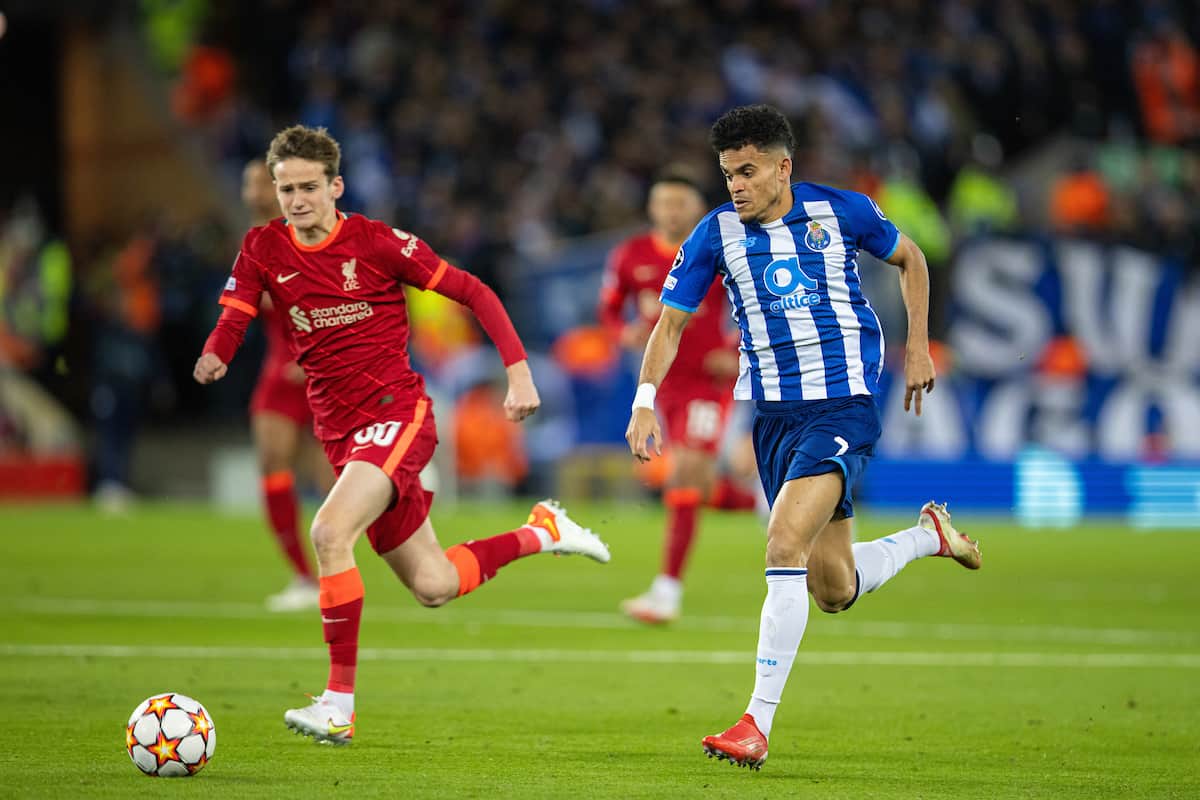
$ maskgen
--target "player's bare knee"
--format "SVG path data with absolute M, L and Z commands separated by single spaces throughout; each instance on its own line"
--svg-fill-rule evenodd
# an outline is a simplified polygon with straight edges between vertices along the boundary
M 259 461 L 260 473 L 264 476 L 274 475 L 281 472 L 290 471 L 291 467 L 291 460 L 287 455 L 277 450 L 264 449 L 259 451 Z
M 352 547 L 352 531 L 325 518 L 318 514 L 311 525 L 310 532 L 311 541 L 319 562 L 325 562 L 330 557 L 342 554 L 346 550 Z
M 771 526 L 768 531 L 768 541 L 766 551 L 766 562 L 768 566 L 789 567 L 803 567 L 807 565 L 808 549 L 794 533 L 782 527 Z
M 813 598 L 821 611 L 831 614 L 836 614 L 849 608 L 854 599 L 854 587 L 838 587 L 834 589 L 825 588 L 819 592 L 813 592 Z
M 435 608 L 444 605 L 457 596 L 457 580 L 452 584 L 439 578 L 429 577 L 419 574 L 411 587 L 414 598 L 424 607 Z

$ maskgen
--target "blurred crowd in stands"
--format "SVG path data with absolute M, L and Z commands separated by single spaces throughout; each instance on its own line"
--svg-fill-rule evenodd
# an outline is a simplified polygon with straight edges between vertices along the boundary
M 1200 267 L 1200 5 L 1182 0 L 849 0 L 713 0 L 590 0 L 566 4 L 525 0 L 300 2 L 296 0 L 144 1 L 138 21 L 147 52 L 171 87 L 172 112 L 203 145 L 231 188 L 247 158 L 261 155 L 274 130 L 297 121 L 327 127 L 342 143 L 347 207 L 418 232 L 446 256 L 478 274 L 504 297 L 514 270 L 555 250 L 566 239 L 639 227 L 649 178 L 665 163 L 690 163 L 709 180 L 709 199 L 721 203 L 724 193 L 706 140 L 710 121 L 734 104 L 769 101 L 791 116 L 800 138 L 794 176 L 865 191 L 924 249 L 935 272 L 935 309 L 944 297 L 945 271 L 960 241 L 980 232 L 1068 233 L 1134 244 L 1176 257 L 1196 276 Z M 0 369 L 31 374 L 52 388 L 62 352 L 74 353 L 75 380 L 62 396 L 98 435 L 93 481 L 125 485 L 132 434 L 149 409 L 239 411 L 258 362 L 253 342 L 231 384 L 200 399 L 188 378 L 195 353 L 217 309 L 197 299 L 215 297 L 240 233 L 217 224 L 181 231 L 158 219 L 106 242 L 72 242 L 76 266 L 61 241 L 24 221 L 38 217 L 35 207 L 0 208 Z M 433 327 L 424 347 L 439 349 L 439 331 L 468 344 L 479 339 L 454 319 Z M 74 291 L 72 319 L 84 338 L 66 336 L 66 298 Z M 28 297 L 37 295 L 41 317 L 31 325 Z
M 709 123 L 731 104 L 773 102 L 792 117 L 802 140 L 795 175 L 867 191 L 921 244 L 934 264 L 946 264 L 958 237 L 980 230 L 1067 230 L 1164 247 L 1194 262 L 1200 195 L 1200 54 L 1200 6 L 1166 0 L 950 0 L 946 2 L 781 0 L 536 3 L 515 0 L 439 3 L 388 2 L 306 3 L 212 3 L 202 34 L 182 59 L 178 109 L 202 127 L 233 171 L 285 121 L 327 126 L 343 143 L 349 206 L 422 232 L 434 245 L 492 279 L 507 253 L 538 255 L 559 239 L 639 224 L 647 180 L 664 162 L 693 161 L 711 180 L 714 201 L 722 195 L 705 137 Z M 1012 171 L 1058 135 L 1077 137 L 1083 145 L 1057 157 L 1028 188 L 1012 180 Z

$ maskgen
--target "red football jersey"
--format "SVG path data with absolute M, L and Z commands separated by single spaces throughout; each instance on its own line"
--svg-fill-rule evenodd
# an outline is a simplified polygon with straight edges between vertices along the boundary
M 599 312 L 600 321 L 609 329 L 618 330 L 625 324 L 624 309 L 630 298 L 634 299 L 637 315 L 652 328 L 661 313 L 660 295 L 663 284 L 672 266 L 675 253 L 650 232 L 627 239 L 613 250 L 606 265 Z M 735 354 L 736 347 L 725 326 L 730 314 L 725 291 L 720 280 L 714 280 L 707 295 L 684 329 L 676 358 L 659 391 L 671 391 L 688 384 L 715 382 L 730 392 L 737 377 L 719 378 L 711 375 L 704 367 L 705 358 L 714 350 L 726 350 Z
M 273 305 L 269 303 L 261 305 L 259 317 L 262 324 L 266 344 L 262 372 L 266 372 L 270 367 L 278 367 L 293 361 L 294 357 L 288 343 L 287 318 L 279 314 Z
M 419 238 L 366 217 L 338 213 L 338 220 L 329 236 L 319 245 L 303 245 L 283 219 L 249 230 L 219 302 L 252 317 L 258 313 L 261 292 L 267 292 L 289 331 L 292 351 L 307 375 L 309 404 L 313 412 L 315 433 L 323 440 L 339 439 L 383 417 L 396 418 L 413 408 L 425 395 L 424 380 L 411 368 L 407 348 L 409 329 L 402 283 L 430 290 L 443 283 L 439 292 L 470 305 L 498 346 L 506 365 L 526 357 L 511 324 L 491 292 L 470 275 L 450 266 Z M 221 323 L 205 347 L 228 361 L 240 341 L 249 317 L 238 318 L 231 337 L 221 334 Z

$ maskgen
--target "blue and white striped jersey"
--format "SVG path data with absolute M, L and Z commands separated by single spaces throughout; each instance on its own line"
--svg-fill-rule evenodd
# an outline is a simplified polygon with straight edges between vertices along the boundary
M 899 243 L 899 232 L 869 197 L 859 193 L 808 183 L 792 184 L 794 207 L 781 219 L 764 225 L 742 223 L 730 202 L 706 215 L 681 247 L 661 294 L 662 303 L 691 313 L 698 308 L 716 275 L 721 274 L 741 333 L 741 372 L 734 390 L 734 398 L 774 401 L 815 400 L 877 393 L 885 346 L 879 320 L 862 291 L 856 256 L 861 249 L 885 260 Z

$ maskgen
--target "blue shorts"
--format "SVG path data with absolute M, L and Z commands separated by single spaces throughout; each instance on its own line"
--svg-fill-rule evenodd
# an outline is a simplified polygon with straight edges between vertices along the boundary
M 754 444 L 760 478 L 768 500 L 772 505 L 784 483 L 797 478 L 839 471 L 844 478 L 843 495 L 834 518 L 853 517 L 851 490 L 868 463 L 881 432 L 879 411 L 872 396 L 858 395 L 850 397 L 823 400 L 775 402 L 757 401 L 753 423 Z

